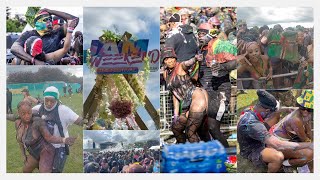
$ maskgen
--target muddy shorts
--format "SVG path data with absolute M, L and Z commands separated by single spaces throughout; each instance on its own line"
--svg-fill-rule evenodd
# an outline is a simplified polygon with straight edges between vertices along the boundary
M 255 150 L 250 154 L 248 155 L 247 159 L 248 159 L 252 162 L 255 167 L 261 167 L 259 168 L 266 167 L 267 167 L 267 163 L 266 163 L 263 161 L 261 153 L 264 148 L 265 150 L 265 147 L 261 147 Z

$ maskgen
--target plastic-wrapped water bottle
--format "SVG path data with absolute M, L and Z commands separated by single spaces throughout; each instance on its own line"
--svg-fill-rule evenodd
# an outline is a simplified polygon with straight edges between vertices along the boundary
M 216 61 L 214 58 L 212 61 L 211 67 L 212 75 L 216 77 L 218 76 L 218 72 L 220 69 L 220 64 L 217 62 Z

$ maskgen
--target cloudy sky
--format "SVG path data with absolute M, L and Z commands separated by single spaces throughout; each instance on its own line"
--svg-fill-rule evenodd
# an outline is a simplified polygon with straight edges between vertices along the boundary
M 159 41 L 160 33 L 159 26 L 160 22 L 159 13 L 159 8 L 153 7 L 149 8 L 145 8 L 141 7 L 137 8 L 132 7 L 130 8 L 114 7 L 110 8 L 104 7 L 88 7 L 84 9 L 84 49 L 90 48 L 91 40 L 97 40 L 102 34 L 102 30 L 114 30 L 115 26 L 121 34 L 127 31 L 138 37 L 140 39 L 149 39 L 149 50 L 155 49 L 159 49 Z
M 270 28 L 277 24 L 281 24 L 282 28 L 290 27 L 294 27 L 297 25 L 301 25 L 305 27 L 313 27 L 313 8 L 293 7 L 280 8 L 272 7 L 237 7 L 237 18 L 238 20 L 242 19 L 246 20 L 248 27 L 256 26 L 260 27 L 267 24 Z
M 115 30 L 115 26 L 121 35 L 126 30 L 141 39 L 149 39 L 148 50 L 159 49 L 159 9 L 154 7 L 150 8 L 130 8 L 114 7 L 110 8 L 106 7 L 88 7 L 84 9 L 84 49 L 90 48 L 91 40 L 97 40 L 102 34 L 102 30 Z M 159 96 L 160 88 L 160 80 L 159 71 L 150 73 L 150 77 L 146 85 L 146 92 L 151 102 L 156 109 L 160 108 Z M 85 65 L 84 67 L 84 100 L 86 99 L 95 83 L 94 79 L 97 76 L 89 70 Z M 155 129 L 154 123 L 151 119 L 147 112 L 143 107 L 139 107 L 137 110 L 139 114 L 149 129 Z
M 67 73 L 67 72 L 78 77 L 83 77 L 83 73 L 82 66 L 44 66 L 47 68 L 58 68 L 62 70 L 63 72 Z M 10 68 L 7 68 L 7 74 L 8 74 L 16 72 L 25 72 L 29 71 L 33 72 L 37 72 L 40 67 L 44 67 L 42 66 L 23 66 L 23 69 L 22 66 L 10 66 Z
M 84 143 L 87 139 L 91 139 L 95 142 L 97 143 L 112 142 L 125 142 L 132 143 L 141 141 L 154 140 L 159 140 L 160 133 L 161 132 L 157 130 L 153 130 L 143 131 L 144 130 L 139 131 L 121 130 L 122 131 L 116 130 L 96 130 L 98 131 L 90 130 L 85 130 L 83 136 Z

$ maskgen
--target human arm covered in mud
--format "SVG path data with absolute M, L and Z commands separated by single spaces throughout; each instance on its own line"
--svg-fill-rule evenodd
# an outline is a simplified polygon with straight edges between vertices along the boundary
M 67 22 L 69 21 L 67 20 L 73 20 L 74 22 L 74 28 L 78 25 L 79 19 L 79 17 L 74 16 L 70 14 L 64 12 L 48 9 L 45 8 L 39 11 L 45 11 L 49 13 L 50 14 L 55 15 L 62 18 Z M 67 32 L 68 26 L 66 22 L 63 27 L 64 33 L 66 36 Z
M 299 150 L 308 148 L 313 150 L 313 143 L 309 142 L 298 142 L 300 143 L 295 142 L 283 141 L 272 135 L 264 141 L 266 144 L 276 149 L 277 150 L 281 151 L 288 150 Z
M 309 138 L 305 130 L 304 124 L 303 123 L 300 119 L 296 118 L 294 118 L 289 125 L 291 129 L 295 132 L 296 132 L 297 135 L 302 142 L 311 142 L 311 138 Z M 308 125 L 310 123 L 309 121 Z
M 46 54 L 45 57 L 48 60 L 54 60 L 55 62 L 56 63 L 60 61 L 68 52 L 71 46 L 71 42 L 73 30 L 76 25 L 76 23 L 79 23 L 75 20 L 68 20 L 67 23 L 68 28 L 65 39 L 63 48 L 57 50 L 53 52 Z
M 203 60 L 203 56 L 202 54 L 198 54 L 196 55 L 195 56 L 195 57 L 188 60 L 184 61 L 180 63 L 183 70 L 186 71 L 198 61 L 202 61 Z
M 42 136 L 43 136 L 46 141 L 50 143 L 63 144 L 71 145 L 75 142 L 76 138 L 74 137 L 70 137 L 66 138 L 54 136 L 50 133 L 47 127 L 46 121 L 42 119 L 39 117 L 34 117 L 33 120 L 35 124 L 34 123 L 35 128 L 37 128 Z
M 16 43 L 15 41 L 11 47 L 11 53 L 16 56 L 16 57 L 20 59 L 28 62 L 32 64 L 39 65 L 43 65 L 46 63 L 42 61 L 41 61 L 37 59 L 36 59 L 24 51 L 24 49 L 22 45 L 20 45 L 16 40 Z

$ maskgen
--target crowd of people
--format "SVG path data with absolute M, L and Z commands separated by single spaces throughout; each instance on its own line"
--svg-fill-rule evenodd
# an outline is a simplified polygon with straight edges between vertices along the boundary
M 160 150 L 154 150 L 148 149 L 150 150 L 129 150 L 111 151 L 89 152 L 84 152 L 84 172 L 87 173 L 160 173 Z
M 237 39 L 238 55 L 242 55 L 237 69 L 238 77 L 237 86 L 238 84 L 238 89 L 257 89 L 261 88 L 274 89 L 286 88 L 305 89 L 313 88 L 313 28 L 305 28 L 299 24 L 295 27 L 288 27 L 284 29 L 280 24 L 277 24 L 272 27 L 265 25 L 261 27 L 255 26 L 249 29 L 248 24 L 245 20 L 239 20 L 237 23 Z M 244 78 L 253 78 L 250 80 L 240 80 Z M 287 74 L 290 76 L 285 76 Z
M 24 64 L 25 65 L 79 65 L 83 64 L 83 36 L 81 31 L 76 31 L 73 36 L 74 29 L 78 26 L 79 18 L 63 12 L 47 9 L 41 9 L 36 14 L 34 18 L 34 30 L 24 32 L 13 44 L 11 48 L 11 52 L 15 57 L 11 64 L 16 65 Z
M 226 147 L 230 146 L 220 130 L 220 122 L 224 115 L 229 105 L 231 94 L 231 90 L 230 73 L 235 70 L 237 65 L 236 30 L 236 17 L 235 8 L 229 7 L 217 7 L 185 8 L 173 7 L 171 8 L 160 8 L 160 14 L 161 22 L 160 29 L 161 33 L 160 40 L 162 55 L 161 59 L 162 63 L 163 81 L 165 81 L 166 86 L 173 96 L 174 114 L 171 129 L 178 143 L 190 142 L 209 141 L 213 138 L 219 140 Z

